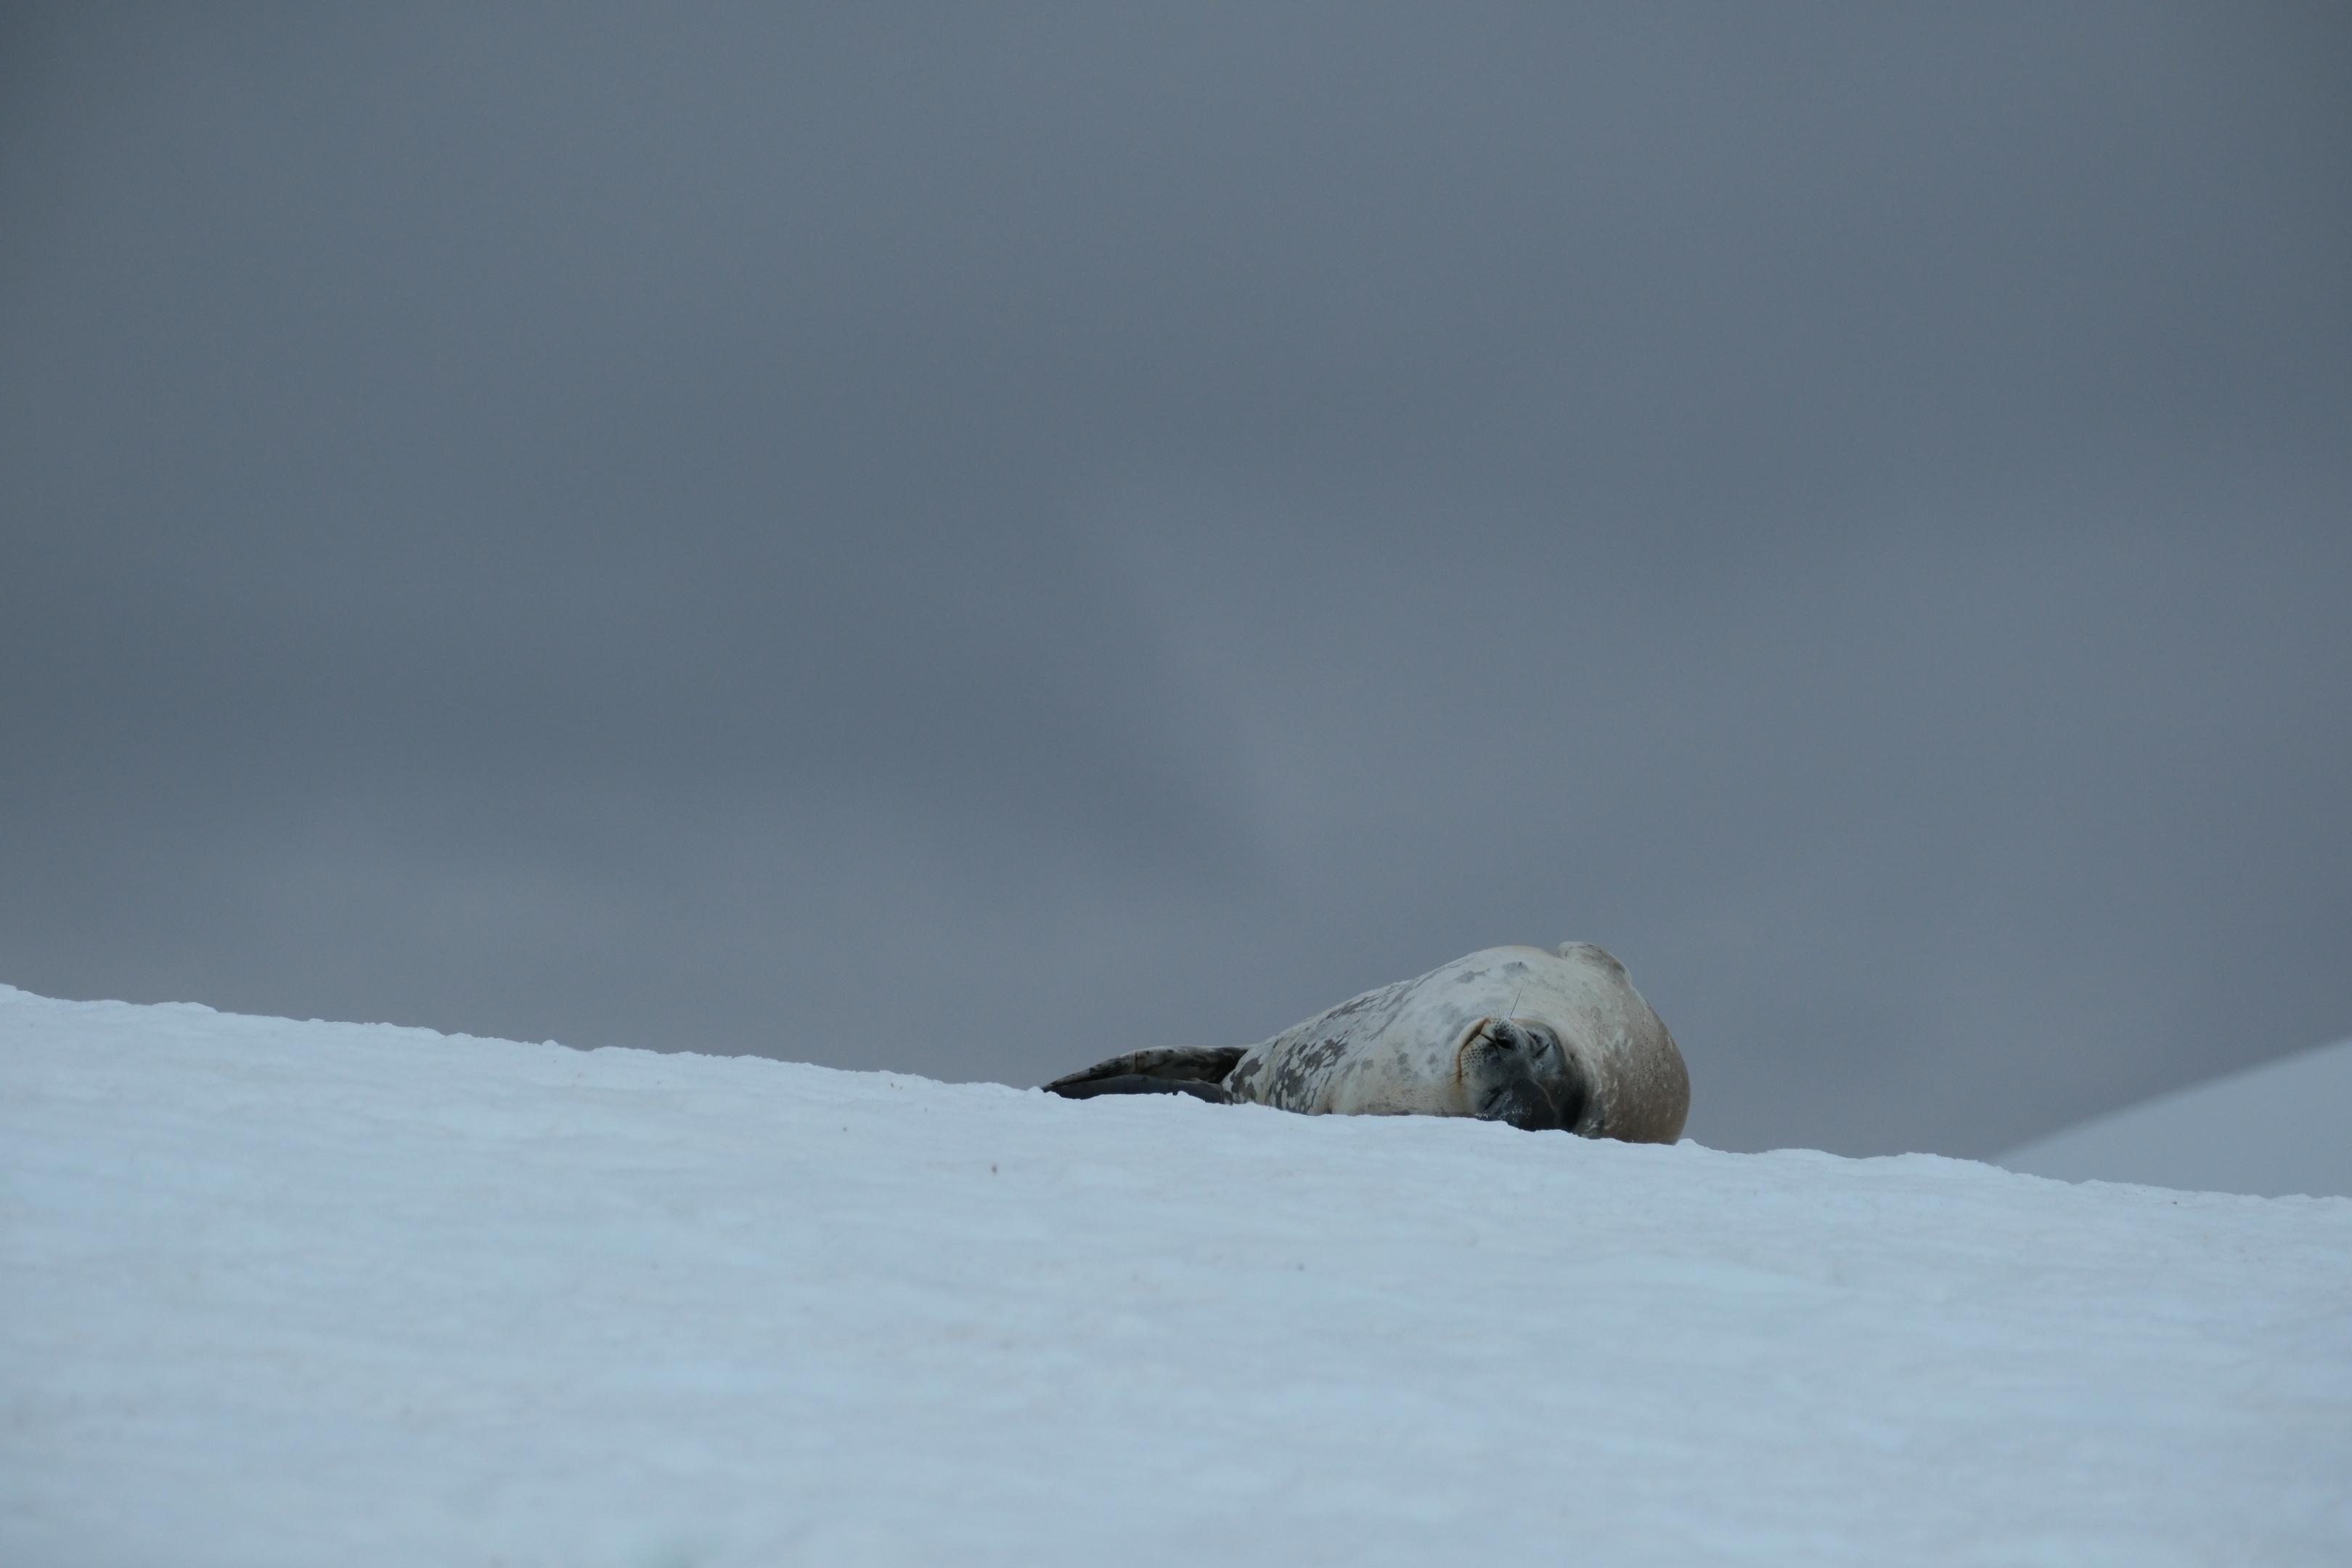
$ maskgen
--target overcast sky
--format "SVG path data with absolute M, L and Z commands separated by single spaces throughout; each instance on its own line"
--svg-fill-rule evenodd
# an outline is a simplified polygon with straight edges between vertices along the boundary
M 7 9 L 0 44 L 0 979 L 33 990 L 1033 1082 L 1125 1047 L 1254 1041 L 1355 992 L 1495 942 L 1592 939 L 1617 952 L 1684 1045 L 1704 1142 L 1984 1155 L 2101 1109 L 2352 1033 L 2352 16 L 2337 5 L 2108 6 L 1046 8 L 255 10 Z

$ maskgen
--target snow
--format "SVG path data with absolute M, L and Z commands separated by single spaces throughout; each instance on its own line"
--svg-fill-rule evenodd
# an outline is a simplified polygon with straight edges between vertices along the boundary
M 2295 1194 L 2352 1197 L 2352 1039 L 2226 1077 L 2087 1121 L 2001 1156 L 2005 1168 L 2062 1179 L 2126 1181 L 2169 1187 L 2276 1196 Z
M 410 1029 L 233 1017 L 198 1007 L 54 1002 L 0 986 L 0 1561 L 22 1568 L 91 1565 L 1408 1563 L 2340 1564 L 2352 1561 L 2352 1200 L 2252 1198 L 2055 1183 L 1958 1161 L 1614 1145 L 1454 1120 L 1314 1118 L 1160 1097 L 1067 1103 L 1033 1092 L 779 1063 L 499 1042 Z

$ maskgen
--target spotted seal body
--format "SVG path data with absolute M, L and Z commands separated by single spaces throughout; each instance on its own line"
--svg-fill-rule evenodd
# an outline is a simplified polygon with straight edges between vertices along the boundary
M 1125 1092 L 1179 1092 L 1220 1101 L 1255 1103 L 1311 1114 L 1418 1114 L 1472 1117 L 1633 1142 L 1672 1142 L 1681 1134 L 1690 1099 L 1686 1069 L 1671 1035 L 1607 951 L 1571 942 L 1554 952 L 1520 945 L 1483 950 L 1412 979 L 1367 992 L 1252 1047 L 1167 1048 L 1128 1053 L 1045 1086 L 1071 1099 Z

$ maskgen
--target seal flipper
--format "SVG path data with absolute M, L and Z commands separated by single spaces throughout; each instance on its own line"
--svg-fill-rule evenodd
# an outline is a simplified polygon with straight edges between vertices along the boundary
M 1230 1103 L 1233 1098 L 1222 1082 L 1238 1063 L 1247 1047 L 1158 1047 L 1126 1053 L 1054 1080 L 1042 1087 L 1047 1091 L 1066 1098 L 1085 1099 L 1113 1093 L 1180 1093 L 1217 1103 Z
M 1081 1100 L 1113 1094 L 1184 1094 L 1215 1104 L 1234 1103 L 1234 1097 L 1219 1084 L 1198 1080 L 1173 1079 L 1126 1073 L 1104 1078 L 1089 1078 L 1075 1083 L 1045 1086 L 1048 1091 L 1069 1099 Z

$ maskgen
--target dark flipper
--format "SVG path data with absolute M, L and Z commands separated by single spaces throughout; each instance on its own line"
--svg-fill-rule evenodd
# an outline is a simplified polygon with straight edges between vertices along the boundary
M 1218 1104 L 1233 1103 L 1233 1096 L 1219 1084 L 1197 1080 L 1174 1079 L 1127 1073 L 1105 1078 L 1089 1078 L 1075 1083 L 1047 1087 L 1049 1091 L 1066 1098 L 1081 1100 L 1113 1094 L 1183 1094 Z
M 1232 1099 L 1221 1083 L 1239 1062 L 1246 1047 L 1160 1047 L 1127 1053 L 1055 1079 L 1043 1087 L 1048 1091 L 1066 1098 L 1084 1099 L 1112 1093 L 1181 1093 L 1218 1103 L 1229 1103 Z

